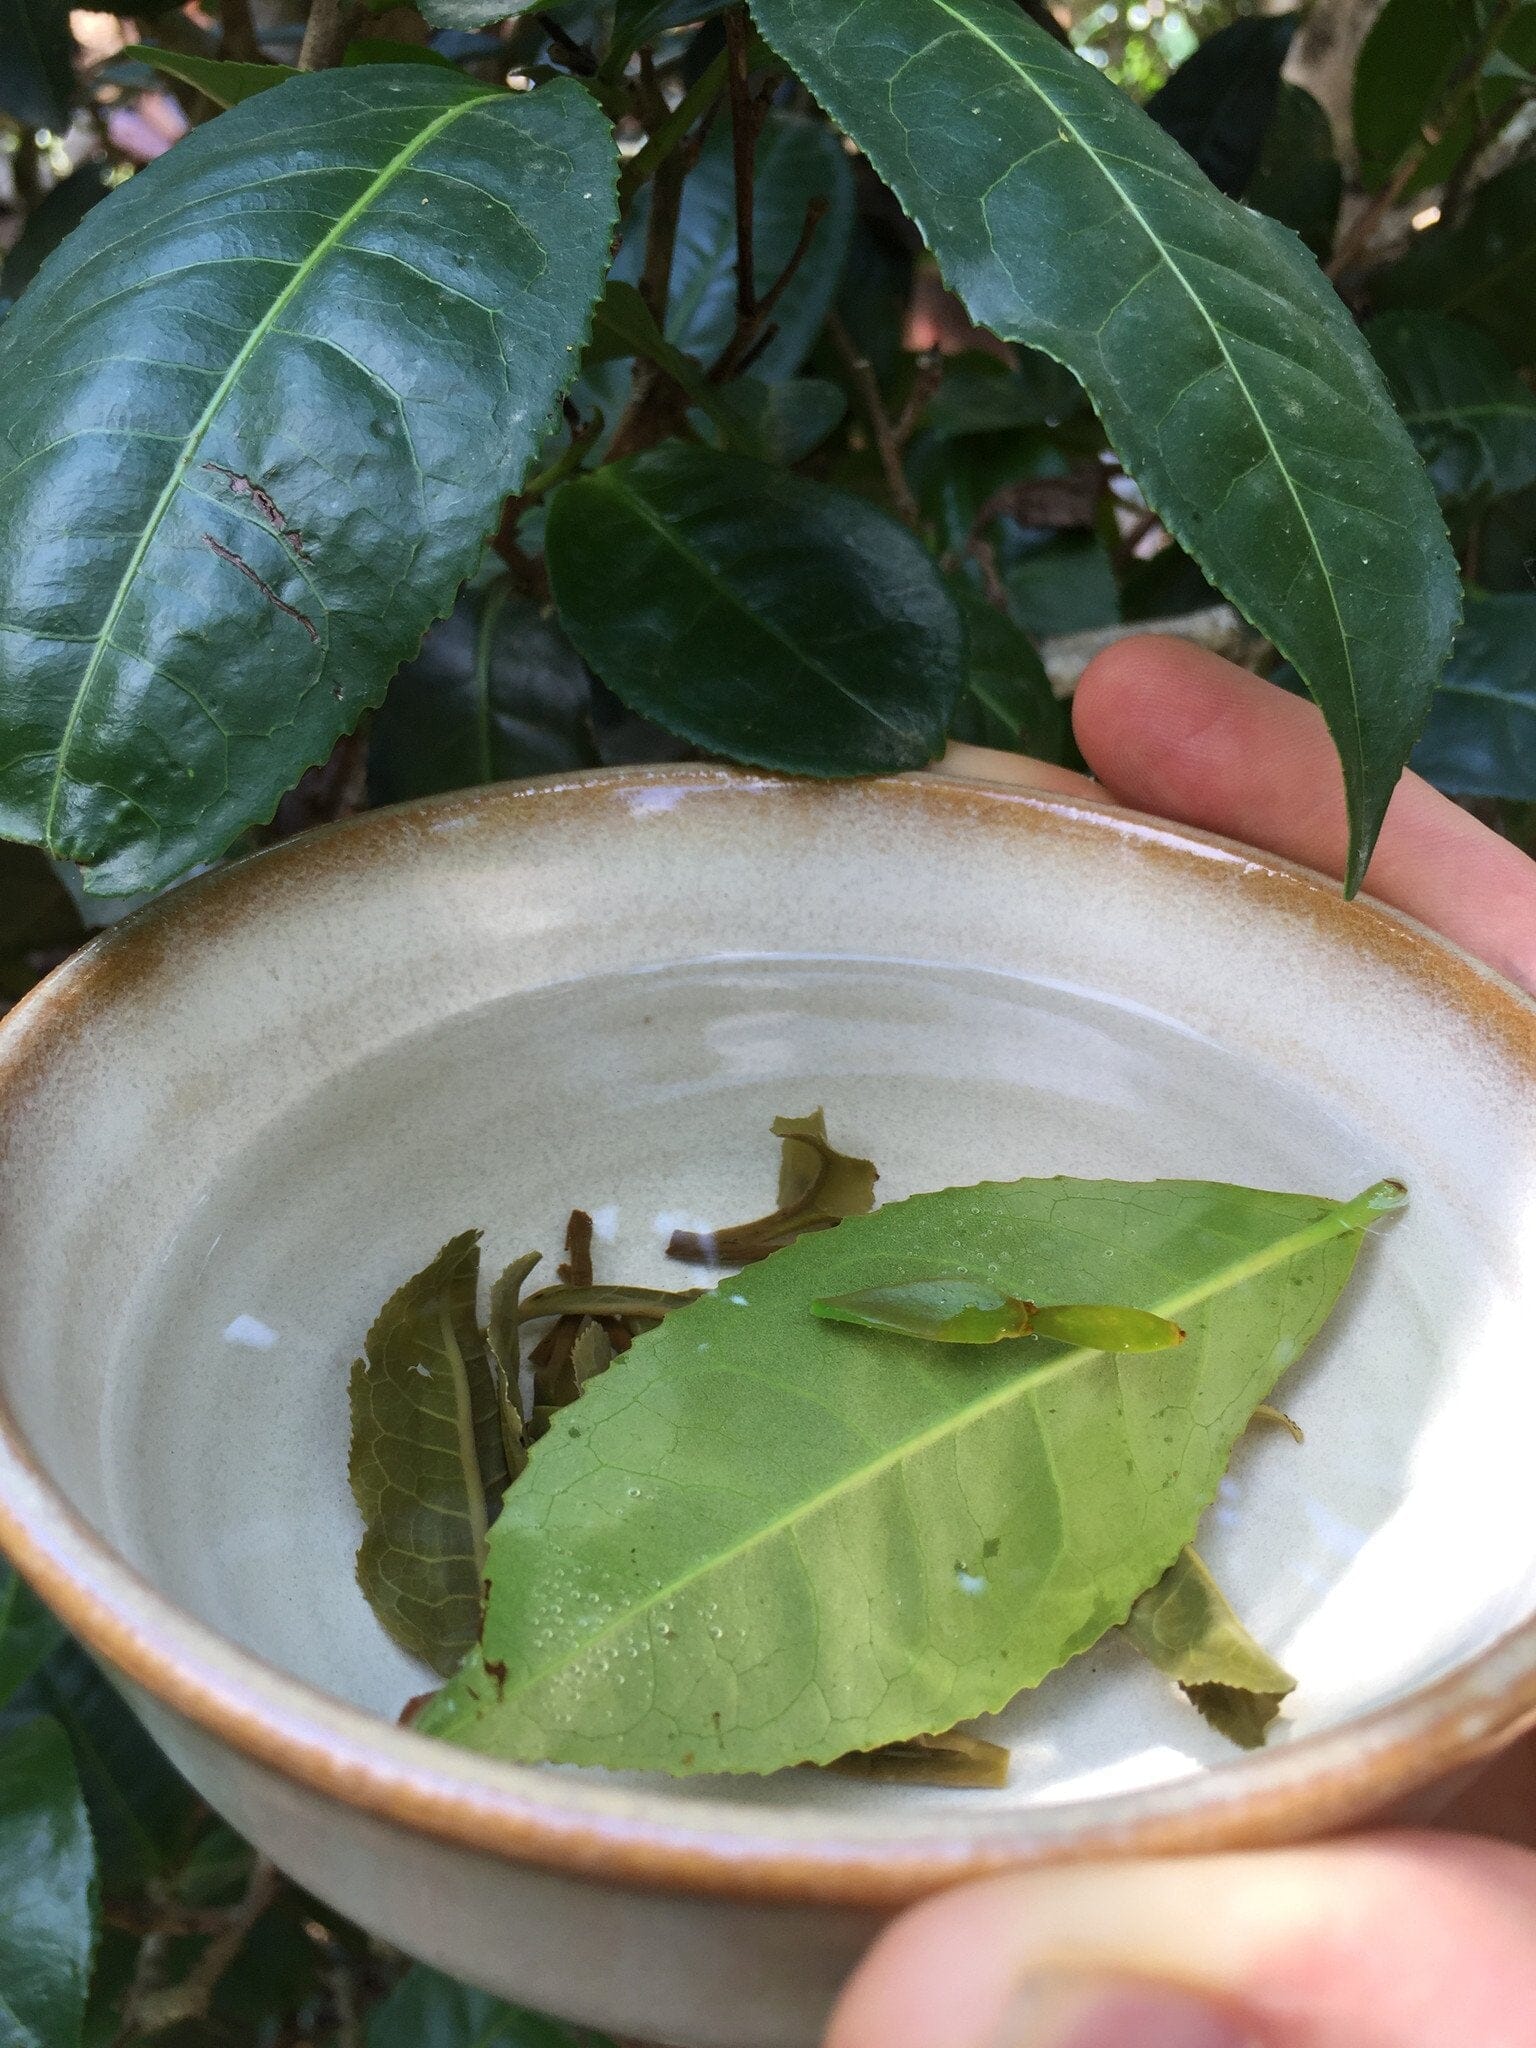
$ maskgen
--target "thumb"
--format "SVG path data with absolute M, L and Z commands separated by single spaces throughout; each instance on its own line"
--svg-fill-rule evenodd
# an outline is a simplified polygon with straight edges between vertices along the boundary
M 1406 1834 L 1377 1836 L 1339 1846 L 1047 1870 L 993 1880 L 941 1895 L 908 1913 L 882 1937 L 843 1995 L 826 2048 L 1450 2048 L 1536 2048 L 1536 1854 L 1487 1841 Z

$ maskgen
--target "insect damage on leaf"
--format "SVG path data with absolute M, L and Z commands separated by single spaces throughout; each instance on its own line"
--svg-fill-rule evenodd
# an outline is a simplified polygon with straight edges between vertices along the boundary
M 1315 1333 L 1351 1271 L 1363 1231 L 1404 1196 L 1388 1182 L 1347 1203 L 1200 1183 L 1055 1180 L 946 1189 L 809 1234 L 643 1333 L 617 1370 L 586 1387 L 581 1430 L 550 1434 L 509 1498 L 491 1538 L 484 1642 L 422 1717 L 425 1730 L 507 1758 L 669 1771 L 765 1771 L 870 1751 L 992 1712 L 1121 1623 L 1189 1541 L 1254 1410 Z M 1005 1295 L 1090 1304 L 1114 1287 L 1187 1331 L 1187 1340 L 1137 1362 L 1031 1335 L 976 1348 L 963 1365 L 925 1340 L 885 1331 L 880 1339 L 807 1313 L 813 1300 L 906 1282 L 960 1246 L 978 1279 Z M 1240 1686 L 1243 1669 L 1190 1669 L 1190 1687 Z M 1197 1702 L 1236 1726 L 1234 1704 L 1202 1689 Z M 1290 1684 L 1266 1671 L 1260 1694 Z
M 1138 1599 L 1125 1626 L 1127 1635 L 1157 1668 L 1176 1681 L 1198 1711 L 1221 1733 L 1245 1750 L 1260 1747 L 1296 1681 L 1250 1637 L 1198 1554 L 1187 1545 L 1160 1580 Z
M 356 1560 L 357 1579 L 380 1621 L 398 1644 L 446 1676 L 478 1638 L 488 1530 L 510 1478 L 495 1372 L 476 1317 L 481 1235 L 470 1231 L 451 1240 L 430 1264 L 390 1297 L 369 1332 L 364 1354 L 352 1367 L 350 1484 L 366 1528 Z
M 811 1312 L 821 1318 L 943 1343 L 978 1346 L 1033 1335 L 1084 1348 L 1115 1352 L 1148 1352 L 1167 1349 L 1184 1341 L 1185 1332 L 1170 1319 L 1133 1307 L 1091 1304 L 1041 1306 L 967 1279 L 947 1277 L 852 1292 L 812 1302 Z
M 806 1232 L 826 1230 L 846 1218 L 871 1211 L 878 1174 L 872 1161 L 840 1153 L 828 1142 L 823 1111 L 819 1108 L 806 1118 L 775 1118 L 771 1131 L 783 1141 L 777 1204 L 773 1212 L 755 1221 L 702 1233 L 677 1231 L 667 1245 L 667 1256 L 690 1263 L 720 1266 L 746 1265 L 768 1257 Z

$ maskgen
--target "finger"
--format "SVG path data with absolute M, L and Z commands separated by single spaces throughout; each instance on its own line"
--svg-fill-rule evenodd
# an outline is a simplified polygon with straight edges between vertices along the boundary
M 1342 874 L 1348 834 L 1339 766 L 1321 716 L 1313 706 L 1247 674 L 1210 652 L 1170 638 L 1147 636 L 1120 642 L 1094 659 L 1079 685 L 1073 715 L 1079 745 L 1106 791 L 1130 806 L 1227 835 L 1334 875 Z M 1536 864 L 1413 774 L 1405 774 L 1394 797 L 1366 883 L 1368 892 L 1416 917 L 1525 987 L 1536 989 Z
M 946 775 L 1044 790 L 1054 793 L 1102 798 L 1104 794 L 1087 776 L 1028 756 L 951 740 L 937 768 Z
M 962 1888 L 915 1908 L 883 1936 L 845 1991 L 826 2048 L 1321 2048 L 1536 2047 L 1536 1858 L 1523 1850 L 1451 1837 L 1381 1836 L 1335 1847 L 1046 1870 Z

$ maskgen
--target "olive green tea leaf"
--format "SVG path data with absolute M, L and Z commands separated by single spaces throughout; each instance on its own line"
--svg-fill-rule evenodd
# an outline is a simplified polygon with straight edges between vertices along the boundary
M 481 1259 L 478 1231 L 451 1240 L 431 1263 L 390 1297 L 369 1332 L 364 1355 L 352 1367 L 350 1390 L 352 1429 L 349 1480 L 366 1529 L 357 1556 L 357 1579 L 378 1619 L 396 1642 L 446 1676 L 478 1637 L 488 1530 L 510 1479 L 495 1380 L 475 1309 Z
M 950 737 L 975 744 L 1024 753 L 1058 764 L 1075 766 L 1077 757 L 1067 705 L 1055 697 L 1039 653 L 1028 636 L 961 575 L 947 580 L 966 627 L 968 643 L 967 680 L 950 719 Z
M 96 1867 L 91 1832 L 69 1741 L 56 1721 L 38 1716 L 0 1735 L 0 2039 L 7 2048 L 76 2048 L 81 2036 L 96 1929 Z
M 804 478 L 705 448 L 671 443 L 564 485 L 553 498 L 546 529 L 547 562 L 563 627 L 597 674 L 630 708 L 709 751 L 756 765 L 819 776 L 883 773 L 920 766 L 938 756 L 964 676 L 964 631 L 936 564 L 915 536 L 871 504 Z
M 121 51 L 122 57 L 140 60 L 172 78 L 196 88 L 221 108 L 227 108 L 301 75 L 296 69 L 278 64 L 219 60 L 134 42 Z
M 1448 794 L 1460 797 L 1482 796 L 1522 802 L 1536 801 L 1536 590 L 1470 597 L 1449 665 L 1413 759 L 1415 770 Z
M 0 0 L 0 111 L 9 114 L 25 129 L 45 129 L 61 135 L 68 127 L 74 87 L 74 45 L 69 26 L 69 10 L 62 0 Z
M 1366 336 L 1439 495 L 1446 500 L 1486 499 L 1516 493 L 1536 480 L 1536 395 L 1515 373 L 1492 340 L 1473 326 L 1436 312 L 1405 309 L 1381 313 L 1365 328 Z
M 1134 1307 L 1090 1304 L 1041 1306 L 964 1277 L 945 1277 L 902 1282 L 813 1301 L 810 1311 L 823 1318 L 935 1342 L 978 1346 L 1030 1335 L 1083 1348 L 1125 1353 L 1163 1350 L 1184 1341 L 1185 1331 L 1168 1319 Z
M 570 79 L 516 95 L 426 65 L 376 65 L 291 78 L 198 128 L 89 212 L 0 328 L 0 831 L 81 863 L 98 894 L 155 888 L 224 849 L 374 704 L 433 618 L 447 612 L 536 450 L 575 367 L 607 258 L 617 172 L 612 132 L 594 100 Z
M 828 1229 L 845 1217 L 867 1214 L 873 1207 L 878 1173 L 872 1161 L 839 1152 L 827 1139 L 823 1110 L 818 1109 L 805 1118 L 776 1118 L 771 1127 L 782 1146 L 777 1205 L 771 1213 L 754 1221 L 709 1232 L 675 1231 L 666 1248 L 668 1256 L 689 1263 L 735 1266 L 766 1258 L 805 1232 Z
M 1050 1179 L 920 1194 L 800 1239 L 641 1336 L 618 1368 L 587 1387 L 578 1427 L 560 1418 L 536 1449 L 491 1535 L 484 1643 L 423 1715 L 423 1729 L 501 1757 L 664 1771 L 767 1772 L 948 1728 L 1000 1707 L 1118 1624 L 1191 1540 L 1253 1411 L 1318 1330 L 1352 1269 L 1364 1229 L 1405 1197 L 1385 1182 L 1350 1202 L 1189 1182 L 1117 1183 Z M 809 1315 L 812 1300 L 892 1283 L 953 1258 L 960 1244 L 975 1276 L 1002 1290 L 1067 1301 L 1128 1294 L 1188 1330 L 1185 1344 L 1135 1361 L 1028 1337 L 958 1355 L 926 1342 L 857 1330 Z
M 1158 1582 L 1139 1597 L 1125 1626 L 1132 1643 L 1161 1671 L 1173 1679 L 1217 1730 L 1244 1749 L 1261 1746 L 1286 1697 L 1294 1690 L 1296 1681 L 1251 1638 L 1194 1549 L 1187 1546 Z
M 810 0 L 752 0 L 760 31 L 865 152 L 917 224 L 974 319 L 1005 339 L 1042 349 L 1068 366 L 1087 389 L 1116 450 L 1173 536 L 1295 667 L 1324 713 L 1342 758 L 1352 831 L 1347 887 L 1358 888 L 1386 806 L 1422 722 L 1451 638 L 1459 603 L 1454 561 L 1424 472 L 1346 309 L 1291 233 L 1216 191 L 1175 141 L 1093 68 L 1042 30 L 1013 0 L 865 0 L 850 12 Z
M 943 1734 L 916 1736 L 869 1751 L 853 1751 L 824 1767 L 839 1774 L 879 1783 L 998 1789 L 1006 1784 L 1011 1760 L 1009 1749 L 955 1729 Z
M 523 1322 L 567 1315 L 648 1322 L 660 1321 L 667 1313 L 698 1298 L 700 1290 L 668 1290 L 618 1285 L 595 1285 L 582 1287 L 563 1284 L 538 1290 L 521 1303 L 517 1313 Z
M 492 1286 L 486 1335 L 486 1344 L 493 1375 L 505 1462 L 510 1480 L 517 1478 L 526 1467 L 528 1446 L 527 1425 L 521 1398 L 521 1356 L 519 1342 L 522 1286 L 542 1258 L 534 1251 L 511 1263 Z
M 1405 306 L 1424 308 L 1465 319 L 1490 334 L 1511 364 L 1523 368 L 1536 364 L 1536 158 L 1529 158 L 1491 178 L 1475 191 L 1463 214 L 1415 236 L 1406 257 L 1370 279 L 1372 299 L 1378 308 Z

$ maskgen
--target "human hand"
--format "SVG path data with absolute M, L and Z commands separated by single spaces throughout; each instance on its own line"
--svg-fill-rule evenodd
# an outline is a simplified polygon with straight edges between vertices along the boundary
M 1536 1756 L 1528 1743 L 1511 1752 L 1441 1817 L 1447 1832 L 1384 1831 L 1322 1847 L 1048 1869 L 957 1888 L 907 1913 L 880 1939 L 844 1994 L 826 2048 L 1536 2048 L 1536 1855 L 1510 1842 L 1536 1838 Z M 1227 835 L 1333 874 L 1341 873 L 1347 837 L 1339 767 L 1317 711 L 1187 643 L 1149 637 L 1118 643 L 1085 672 L 1074 707 L 1075 732 L 1097 781 L 1008 756 L 955 748 L 947 767 L 1071 792 L 1107 795 L 1132 807 Z M 1366 887 L 1536 992 L 1536 865 L 1411 774 L 1396 793 Z

